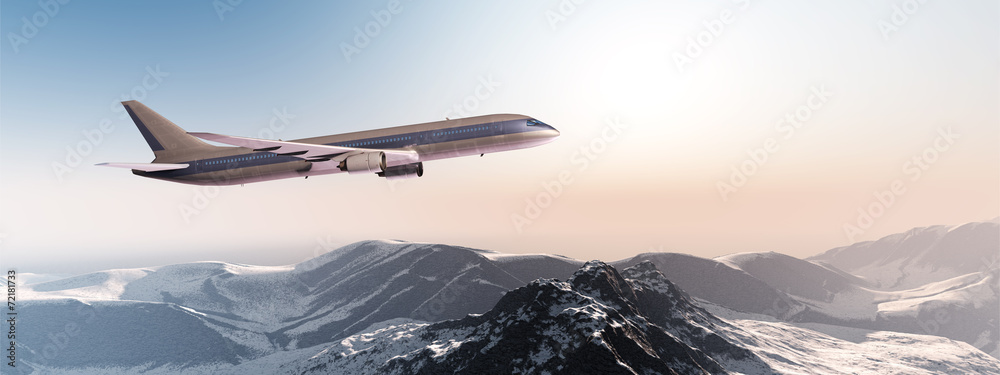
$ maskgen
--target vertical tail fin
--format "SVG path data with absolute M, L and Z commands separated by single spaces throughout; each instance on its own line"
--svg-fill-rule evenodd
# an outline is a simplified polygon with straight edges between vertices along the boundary
M 190 135 L 184 130 L 151 109 L 138 101 L 133 100 L 121 102 L 153 152 L 158 156 L 167 151 L 201 148 L 212 148 L 217 147 L 208 144 L 195 137 Z

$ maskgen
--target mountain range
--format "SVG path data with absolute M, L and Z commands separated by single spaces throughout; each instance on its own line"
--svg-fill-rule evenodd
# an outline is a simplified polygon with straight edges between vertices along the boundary
M 1000 229 L 996 220 L 955 226 L 928 227 L 831 250 L 804 260 L 776 253 L 741 253 L 710 259 L 675 253 L 649 253 L 609 263 L 585 262 L 555 255 L 511 255 L 456 246 L 389 241 L 362 241 L 295 265 L 271 267 L 208 262 L 135 269 L 111 270 L 22 286 L 18 349 L 21 372 L 62 373 L 408 373 L 416 372 L 579 373 L 598 363 L 604 373 L 820 373 L 873 371 L 891 373 L 1000 373 L 998 316 Z

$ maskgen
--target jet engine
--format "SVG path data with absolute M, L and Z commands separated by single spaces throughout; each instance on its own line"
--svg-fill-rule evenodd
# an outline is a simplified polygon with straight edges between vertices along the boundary
M 378 173 L 378 176 L 387 178 L 388 179 L 399 179 L 421 177 L 423 174 L 423 169 L 422 162 L 417 162 L 419 163 L 408 164 L 390 167 L 386 168 L 383 172 Z
M 386 168 L 386 158 L 384 152 L 369 152 L 361 154 L 349 156 L 343 161 L 338 166 L 341 171 L 346 171 L 352 174 L 355 173 L 377 173 L 381 174 Z

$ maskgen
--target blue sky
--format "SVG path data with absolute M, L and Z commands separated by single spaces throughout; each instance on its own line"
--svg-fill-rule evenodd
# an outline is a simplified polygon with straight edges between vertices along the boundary
M 389 238 L 463 245 L 515 253 L 552 252 L 583 259 L 615 260 L 646 251 L 676 251 L 711 257 L 741 251 L 777 251 L 799 256 L 920 226 L 992 219 L 1000 213 L 998 5 L 989 1 L 960 2 L 852 1 L 819 4 L 788 1 L 580 1 L 451 2 L 402 0 L 392 14 L 387 1 L 278 3 L 243 1 L 220 15 L 210 1 L 154 2 L 3 2 L 0 14 L 0 188 L 0 247 L 5 262 L 28 272 L 73 272 L 205 260 L 266 264 L 292 264 L 333 247 L 364 239 Z M 126 171 L 92 167 L 101 161 L 146 162 L 153 156 L 117 104 L 123 96 L 139 99 L 186 130 L 290 139 L 438 120 L 467 103 L 466 114 L 521 113 L 539 118 L 563 131 L 558 142 L 529 150 L 428 163 L 426 176 L 393 185 L 373 176 L 335 176 L 279 181 L 211 191 L 136 177 Z M 573 177 L 528 225 L 516 225 L 513 217 L 531 214 L 531 205 L 563 171 Z M 348 60 L 341 49 L 380 17 L 386 23 Z M 807 119 L 792 131 L 778 123 L 812 103 Z M 81 146 L 87 151 L 70 170 L 52 168 Z M 886 205 L 876 198 L 898 179 L 906 187 Z M 914 173 L 913 162 L 936 144 L 949 146 L 927 155 L 935 160 Z M 750 162 L 755 166 L 744 183 L 734 186 L 733 169 Z M 778 146 L 762 163 L 752 158 L 770 139 Z M 602 138 L 611 123 L 623 124 L 614 140 Z M 858 211 L 878 212 L 866 229 Z M 181 214 L 183 206 L 202 206 L 195 216 Z M 938 139 L 948 129 L 957 136 L 949 143 Z M 111 131 L 100 132 L 101 121 L 110 121 Z M 818 106 L 815 92 L 829 93 Z M 594 157 L 582 163 L 581 149 Z

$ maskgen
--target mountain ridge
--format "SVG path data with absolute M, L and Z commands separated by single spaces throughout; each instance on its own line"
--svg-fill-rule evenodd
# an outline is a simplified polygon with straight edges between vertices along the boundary
M 224 343 L 225 350 L 193 352 L 184 368 L 226 368 L 260 358 L 278 358 L 339 340 L 353 339 L 384 322 L 406 321 L 398 326 L 459 320 L 491 311 L 506 294 L 540 279 L 569 278 L 589 263 L 548 254 L 516 255 L 456 246 L 379 240 L 354 243 L 291 266 L 262 266 L 209 262 L 103 271 L 23 286 L 19 290 L 26 315 L 51 317 L 56 324 L 29 326 L 19 343 L 25 361 L 48 370 L 86 366 L 113 366 L 115 361 L 101 361 L 100 350 L 80 347 L 83 342 L 114 342 L 129 356 L 117 356 L 117 365 L 133 369 L 152 364 L 154 369 L 177 365 L 168 361 L 140 362 L 146 352 L 183 352 L 183 342 L 163 331 L 151 330 L 146 338 L 101 336 L 101 329 L 111 329 L 116 322 L 136 322 L 151 318 L 187 327 L 190 340 Z M 710 304 L 735 311 L 776 318 L 776 323 L 809 326 L 819 323 L 831 326 L 937 335 L 955 339 L 998 357 L 999 268 L 990 268 L 935 281 L 906 290 L 882 290 L 872 280 L 860 278 L 823 260 L 805 260 L 774 253 L 745 253 L 710 259 L 675 253 L 646 253 L 607 264 L 622 270 L 648 263 L 665 275 L 676 289 L 699 305 Z M 82 325 L 89 313 L 97 318 L 80 331 L 95 336 L 88 340 L 72 339 L 52 355 L 50 333 L 59 332 L 61 321 Z M 996 230 L 996 225 L 961 225 L 944 232 L 927 232 L 983 238 L 981 231 Z M 793 329 L 783 325 L 771 326 L 754 320 L 742 320 L 742 324 L 780 331 Z M 960 267 L 947 273 L 934 271 L 937 278 L 969 269 Z M 972 248 L 984 254 L 991 250 L 988 244 Z M 942 247 L 923 247 L 923 253 L 941 251 Z M 959 238 L 934 244 L 962 244 Z M 740 328 L 726 327 L 742 338 Z M 886 236 L 902 241 L 913 236 Z M 761 345 L 744 339 L 741 345 Z M 697 324 L 697 313 L 689 317 Z

